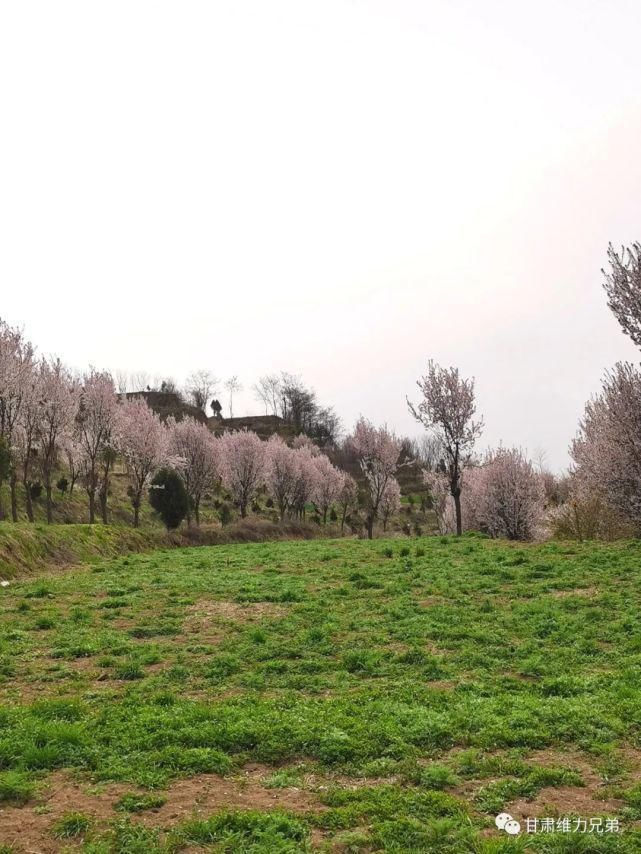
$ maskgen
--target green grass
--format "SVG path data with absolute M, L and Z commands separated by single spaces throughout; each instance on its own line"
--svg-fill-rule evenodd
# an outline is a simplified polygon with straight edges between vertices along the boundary
M 71 812 L 64 815 L 56 821 L 53 827 L 53 835 L 60 839 L 70 839 L 83 836 L 90 830 L 92 822 L 88 816 L 78 812 Z
M 38 810 L 53 772 L 63 772 L 96 798 L 112 782 L 124 783 L 131 793 L 110 799 L 111 819 L 94 825 L 91 808 L 82 806 L 86 827 L 66 816 L 67 834 L 52 822 L 50 832 L 80 838 L 88 852 L 174 851 L 200 845 L 219 851 L 285 852 L 318 850 L 479 852 L 520 851 L 641 851 L 639 782 L 634 759 L 641 747 L 641 543 L 512 545 L 469 536 L 414 540 L 285 542 L 173 550 L 125 556 L 84 568 L 14 583 L 0 591 L 0 801 Z M 626 831 L 609 839 L 524 836 L 514 842 L 493 829 L 493 816 L 517 801 L 525 802 L 568 787 L 594 798 L 595 815 L 618 815 Z M 228 808 L 196 819 L 185 813 L 174 826 L 149 812 L 172 804 L 174 780 L 225 774 L 229 790 L 243 792 L 247 765 L 263 768 L 260 786 L 275 802 L 269 809 Z M 308 800 L 294 807 L 287 798 L 303 791 Z M 616 814 L 602 798 L 620 798 L 621 808 Z

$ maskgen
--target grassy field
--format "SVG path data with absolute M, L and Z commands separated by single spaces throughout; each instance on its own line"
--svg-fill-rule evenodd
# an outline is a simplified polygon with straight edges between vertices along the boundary
M 468 536 L 406 540 L 289 542 L 164 551 L 129 556 L 11 584 L 0 590 L 0 851 L 148 852 L 213 850 L 234 852 L 367 851 L 418 852 L 641 852 L 641 656 L 641 543 L 511 545 Z M 622 832 L 525 832 L 513 838 L 495 828 L 494 816 L 503 810 L 518 818 L 618 818 Z

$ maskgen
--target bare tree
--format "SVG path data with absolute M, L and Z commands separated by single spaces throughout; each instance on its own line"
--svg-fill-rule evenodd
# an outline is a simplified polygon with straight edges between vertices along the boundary
M 219 380 L 209 371 L 202 369 L 192 373 L 187 379 L 186 384 L 186 391 L 188 396 L 196 407 L 206 412 L 207 406 L 212 396 L 216 394 L 219 386 Z
M 610 263 L 610 271 L 601 270 L 605 278 L 604 287 L 608 297 L 608 304 L 625 333 L 630 337 L 637 346 L 641 347 L 641 243 L 635 241 L 630 248 L 622 247 L 619 254 L 610 243 L 608 249 L 608 259 Z
M 280 377 L 274 374 L 272 375 L 264 375 L 252 386 L 252 390 L 256 399 L 263 403 L 265 407 L 265 414 L 278 415 L 282 393 L 282 385 Z
M 474 443 L 482 431 L 483 424 L 482 419 L 475 421 L 476 408 L 474 390 L 474 381 L 461 378 L 457 368 L 444 369 L 430 359 L 427 374 L 418 380 L 417 384 L 422 394 L 422 399 L 417 407 L 407 400 L 410 413 L 429 431 L 440 439 L 444 452 L 444 462 L 447 472 L 451 494 L 455 505 L 457 535 L 462 533 L 461 495 L 463 469 L 470 461 Z
M 131 392 L 140 392 L 149 389 L 150 385 L 150 374 L 144 371 L 133 372 L 131 376 Z
M 116 387 L 119 395 L 124 398 L 128 390 L 129 384 L 129 377 L 127 372 L 123 370 L 116 370 L 115 375 Z
M 415 441 L 415 448 L 416 456 L 422 468 L 428 471 L 436 471 L 445 455 L 443 445 L 440 437 L 431 433 L 426 433 Z
M 224 384 L 229 394 L 229 406 L 230 418 L 233 418 L 233 394 L 241 391 L 243 387 L 236 375 L 235 375 L 226 380 Z

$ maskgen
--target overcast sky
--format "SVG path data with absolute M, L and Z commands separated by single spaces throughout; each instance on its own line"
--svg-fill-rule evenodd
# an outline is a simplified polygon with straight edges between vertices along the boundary
M 261 373 L 283 370 L 301 374 L 324 402 L 335 405 L 348 427 L 360 413 L 405 433 L 417 433 L 404 402 L 430 357 L 475 376 L 485 441 L 546 450 L 551 466 L 562 468 L 585 400 L 598 389 L 603 370 L 620 358 L 638 358 L 606 307 L 600 281 L 608 244 L 641 240 L 641 3 L 636 0 L 280 0 L 181 2 L 20 2 L 0 2 L 0 317 L 23 328 L 43 352 L 57 352 L 72 365 L 141 370 L 182 380 L 193 368 L 207 367 L 222 378 L 236 373 L 248 388 Z M 234 414 L 261 411 L 248 392 L 243 394 Z

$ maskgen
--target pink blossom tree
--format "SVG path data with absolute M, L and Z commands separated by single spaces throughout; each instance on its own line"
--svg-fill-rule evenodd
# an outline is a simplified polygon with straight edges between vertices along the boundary
M 423 397 L 416 407 L 408 400 L 409 413 L 429 431 L 438 437 L 445 460 L 451 494 L 454 500 L 456 517 L 456 531 L 459 536 L 462 531 L 461 499 L 463 470 L 470 460 L 475 442 L 482 432 L 482 420 L 474 420 L 476 409 L 474 387 L 474 380 L 462 379 L 457 368 L 444 369 L 430 359 L 427 374 L 416 382 Z
M 29 379 L 34 370 L 33 365 L 34 352 L 30 343 L 26 341 L 21 331 L 8 325 L 0 319 L 0 436 L 4 442 L 9 455 L 9 479 L 11 495 L 11 509 L 13 521 L 17 521 L 17 493 L 18 467 L 15 457 L 15 433 L 19 423 L 20 412 L 24 396 L 29 385 Z M 0 501 L 0 520 L 4 514 Z M 0 475 L 0 488 L 2 484 Z
M 100 485 L 101 461 L 110 445 L 118 402 L 113 380 L 109 373 L 96 371 L 92 368 L 82 379 L 79 403 L 75 429 L 76 438 L 80 451 L 80 460 L 84 484 L 89 500 L 89 524 L 95 523 L 96 495 Z
M 278 435 L 274 434 L 265 445 L 265 479 L 268 492 L 278 509 L 281 521 L 292 506 L 296 492 L 297 481 L 299 472 L 297 453 L 289 447 Z
M 24 488 L 27 517 L 30 522 L 34 522 L 34 516 L 31 490 L 33 473 L 37 459 L 37 440 L 41 411 L 42 393 L 40 383 L 40 372 L 33 369 L 27 376 L 27 380 L 23 387 L 23 396 L 17 428 L 14 435 L 15 462 Z
M 604 286 L 608 299 L 608 304 L 623 330 L 634 342 L 637 346 L 641 346 L 641 243 L 635 242 L 629 248 L 623 247 L 618 253 L 611 243 L 608 248 L 608 259 L 610 263 L 610 270 L 602 270 L 604 277 Z
M 312 451 L 309 446 L 302 446 L 295 450 L 296 480 L 291 506 L 293 510 L 299 519 L 305 519 L 307 504 L 312 501 L 318 476 L 318 471 L 315 464 L 316 458 L 316 451 Z
M 191 510 L 194 514 L 196 525 L 200 525 L 200 505 L 204 493 L 215 486 L 220 474 L 220 455 L 217 441 L 206 426 L 190 418 L 177 422 L 172 419 L 168 422 L 170 451 L 178 460 L 177 466 L 185 485 L 190 505 L 187 515 L 188 524 L 191 524 Z
M 292 441 L 292 447 L 294 450 L 307 449 L 312 456 L 318 456 L 322 453 L 320 449 L 309 436 L 303 433 L 299 433 Z
M 341 534 L 343 534 L 345 522 L 348 514 L 351 510 L 357 507 L 358 503 L 358 485 L 352 476 L 345 472 L 341 472 L 342 484 L 338 499 L 341 511 Z
M 151 478 L 158 469 L 170 460 L 168 436 L 168 431 L 157 416 L 141 397 L 123 402 L 117 409 L 114 427 L 114 446 L 123 458 L 130 481 L 134 528 L 139 526 L 139 515 L 143 493 Z
M 629 520 L 637 531 L 641 533 L 641 371 L 629 363 L 617 363 L 613 370 L 606 374 L 601 393 L 587 403 L 579 432 L 571 447 L 571 454 L 575 465 L 574 478 L 578 483 L 584 495 L 588 492 L 599 497 L 625 519 Z
M 344 484 L 341 472 L 334 466 L 326 455 L 322 453 L 315 458 L 316 476 L 314 480 L 312 499 L 324 524 L 326 524 L 328 513 L 331 507 L 338 499 Z
M 387 525 L 391 517 L 400 512 L 401 506 L 401 493 L 400 486 L 395 477 L 388 481 L 383 493 L 380 504 L 380 514 L 383 525 L 383 531 L 387 531 Z
M 545 496 L 541 478 L 531 462 L 519 448 L 508 449 L 500 448 L 488 452 L 480 466 L 466 470 L 464 477 L 466 492 L 464 506 L 466 527 L 481 530 L 493 537 L 514 540 L 529 540 L 534 538 L 541 525 L 545 509 Z
M 45 487 L 47 522 L 52 523 L 53 503 L 52 499 L 53 477 L 58 465 L 58 456 L 64 438 L 72 431 L 77 412 L 80 390 L 79 384 L 58 358 L 50 361 L 42 360 L 39 365 L 41 399 L 40 404 L 40 415 L 37 427 L 37 434 L 39 449 L 39 461 Z
M 226 433 L 220 438 L 222 482 L 240 509 L 241 517 L 246 518 L 247 510 L 263 482 L 265 470 L 265 449 L 264 444 L 254 431 L 234 431 Z
M 385 427 L 377 428 L 364 418 L 360 418 L 355 427 L 353 435 L 348 439 L 348 443 L 358 458 L 359 464 L 368 484 L 367 525 L 368 538 L 372 540 L 374 524 L 378 516 L 381 501 L 388 483 L 396 474 L 401 447 L 401 441 Z
M 84 453 L 75 431 L 64 436 L 61 445 L 62 456 L 65 462 L 69 479 L 69 496 L 73 495 L 73 491 L 75 486 L 82 474 L 84 458 Z

